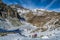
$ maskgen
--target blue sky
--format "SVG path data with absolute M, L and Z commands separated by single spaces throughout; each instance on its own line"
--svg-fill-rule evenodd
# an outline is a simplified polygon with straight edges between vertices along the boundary
M 4 3 L 9 4 L 17 4 L 21 5 L 26 8 L 32 9 L 37 8 L 47 9 L 51 10 L 60 11 L 60 0 L 3 0 Z

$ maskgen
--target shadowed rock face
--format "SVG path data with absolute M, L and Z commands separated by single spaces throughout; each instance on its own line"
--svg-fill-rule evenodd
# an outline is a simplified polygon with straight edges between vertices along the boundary
M 5 18 L 9 16 L 11 17 L 15 17 L 16 16 L 15 13 L 15 11 L 17 15 L 17 11 L 13 10 L 10 6 L 8 6 L 1 1 L 0 2 L 0 17 Z
M 19 4 L 13 5 L 14 4 L 10 5 L 8 5 L 4 4 L 1 0 L 0 2 L 0 17 L 5 18 L 9 17 L 16 18 L 20 20 L 20 19 L 24 20 L 24 19 L 20 17 L 19 13 L 17 12 L 17 8 L 21 8 L 21 10 L 26 8 L 22 8 L 24 7 L 17 5 Z
M 2 0 L 0 0 L 0 3 L 2 3 Z
M 8 6 L 1 1 L 0 6 L 0 29 L 2 26 L 3 30 L 5 28 L 9 30 L 11 27 L 13 30 L 13 27 L 17 27 L 18 29 L 19 25 L 20 27 L 22 23 L 20 22 L 18 17 L 19 13 L 17 13 L 17 10 L 13 10 L 10 6 Z M 19 15 L 19 17 L 20 17 L 20 16 Z

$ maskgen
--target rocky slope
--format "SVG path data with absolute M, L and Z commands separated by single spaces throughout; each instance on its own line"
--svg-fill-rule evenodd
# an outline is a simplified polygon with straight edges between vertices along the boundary
M 13 30 L 15 26 L 16 28 L 17 26 L 17 28 L 23 24 L 19 21 L 20 19 L 18 18 L 22 18 L 18 15 L 20 14 L 16 11 L 18 10 L 15 10 L 9 6 L 5 4 L 1 1 L 0 2 L 0 28 L 8 29 L 8 30 L 12 27 Z M 17 8 L 16 6 L 15 9 Z
M 28 19 L 27 19 L 27 22 L 31 23 L 31 24 L 33 24 L 34 26 L 38 27 L 38 29 L 37 30 L 43 29 L 42 30 L 47 30 L 48 28 L 47 27 L 48 27 L 48 25 L 50 25 L 49 27 L 52 26 L 52 27 L 57 27 L 60 26 L 60 18 L 59 17 L 60 17 L 60 13 L 57 12 L 54 12 L 52 11 L 52 12 L 43 11 L 43 14 L 42 15 L 37 15 L 38 13 L 36 13 L 36 15 L 33 14 L 34 12 L 31 12 L 25 16 L 26 16 Z M 37 12 L 41 12 L 41 10 Z M 59 22 L 58 24 L 57 22 Z M 54 26 L 51 25 L 54 25 Z M 39 29 L 39 28 L 41 28 Z M 46 25 L 46 26 L 45 26 Z

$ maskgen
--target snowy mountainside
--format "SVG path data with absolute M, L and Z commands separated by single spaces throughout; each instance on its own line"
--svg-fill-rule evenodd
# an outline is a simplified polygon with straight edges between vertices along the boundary
M 0 39 L 3 40 L 5 39 L 5 40 L 20 40 L 21 39 L 21 40 L 24 40 L 26 38 L 26 40 L 28 39 L 29 40 L 29 38 L 31 38 L 31 40 L 34 38 L 38 38 L 41 39 L 42 38 L 42 39 L 50 39 L 52 37 L 52 38 L 56 36 L 56 34 L 59 34 L 60 33 L 60 13 L 43 9 L 29 10 L 29 9 L 26 9 L 22 7 L 21 6 L 19 7 L 19 6 L 15 6 L 14 4 L 13 6 L 10 7 L 10 6 L 8 6 L 4 4 L 3 5 L 0 4 L 2 6 L 4 5 L 6 7 L 2 8 L 2 7 L 0 7 L 1 9 L 0 10 L 1 12 L 0 12 L 0 27 L 1 29 L 4 29 L 9 31 L 11 31 L 11 30 L 17 30 L 18 29 L 18 30 L 24 30 L 22 32 L 19 31 L 18 33 L 15 34 L 12 34 L 12 33 L 10 34 L 9 33 L 6 33 L 7 35 L 0 36 Z M 21 39 L 21 38 L 23 38 L 23 39 Z M 23 35 L 23 36 L 20 36 Z M 12 38 L 12 39 L 9 39 Z M 9 9 L 7 10 L 7 9 Z M 2 35 L 0 34 L 0 35 Z M 19 35 L 19 34 L 21 34 Z M 10 37 L 10 36 L 12 36 Z M 7 37 L 9 37 L 7 38 Z M 20 38 L 20 37 L 22 37 Z M 23 36 L 24 36 L 24 37 Z M 18 39 L 17 39 L 18 38 Z

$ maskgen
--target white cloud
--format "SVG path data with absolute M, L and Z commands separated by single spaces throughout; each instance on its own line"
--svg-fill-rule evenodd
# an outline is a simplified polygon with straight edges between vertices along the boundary
M 60 12 L 60 8 L 56 8 L 58 9 L 53 9 L 52 11 Z
M 57 0 L 51 0 L 53 1 L 44 8 L 47 9 L 53 5 L 56 1 Z

